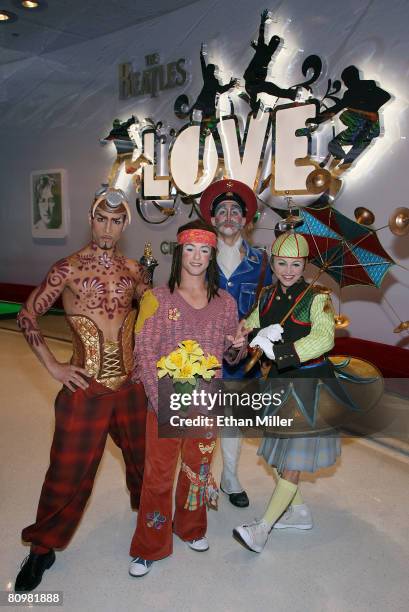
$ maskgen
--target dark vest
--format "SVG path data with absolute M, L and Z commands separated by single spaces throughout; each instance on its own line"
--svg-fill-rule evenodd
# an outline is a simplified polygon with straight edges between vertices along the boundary
M 283 292 L 280 283 L 267 287 L 261 296 L 259 304 L 260 322 L 261 327 L 265 327 L 271 324 L 280 323 L 294 303 L 298 303 L 291 315 L 285 322 L 283 326 L 284 330 L 283 337 L 283 342 L 294 342 L 299 339 L 308 335 L 311 329 L 310 312 L 311 305 L 315 294 L 312 290 L 308 291 L 306 295 L 300 300 L 300 296 L 308 285 L 302 277 L 296 284 L 287 289 L 286 293 Z

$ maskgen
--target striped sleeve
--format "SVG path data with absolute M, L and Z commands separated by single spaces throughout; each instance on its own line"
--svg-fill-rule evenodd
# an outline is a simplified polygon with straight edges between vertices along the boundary
M 260 328 L 260 322 L 259 307 L 257 306 L 249 316 L 245 319 L 246 327 L 254 329 L 255 328 Z
M 308 335 L 294 342 L 294 347 L 301 363 L 313 359 L 318 358 L 332 349 L 334 345 L 335 324 L 331 300 L 329 296 L 325 294 L 319 294 L 314 297 L 311 306 L 310 314 L 311 322 L 311 330 Z

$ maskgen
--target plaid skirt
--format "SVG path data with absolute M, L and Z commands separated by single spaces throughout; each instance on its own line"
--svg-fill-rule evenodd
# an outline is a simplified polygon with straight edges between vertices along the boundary
M 286 469 L 290 470 L 314 472 L 322 468 L 328 467 L 334 464 L 341 453 L 341 444 L 339 435 L 332 434 L 319 436 L 286 438 L 264 438 L 259 447 L 257 454 L 262 456 L 268 464 L 276 467 L 277 471 L 281 472 Z

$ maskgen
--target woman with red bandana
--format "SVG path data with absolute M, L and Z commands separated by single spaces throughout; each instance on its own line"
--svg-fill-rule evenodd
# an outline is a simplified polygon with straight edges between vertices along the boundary
M 149 572 L 154 561 L 164 558 L 172 553 L 172 530 L 192 549 L 199 552 L 208 550 L 206 504 L 217 489 L 210 471 L 210 465 L 216 442 L 212 428 L 203 428 L 201 438 L 164 438 L 158 432 L 158 410 L 160 418 L 162 407 L 158 392 L 157 362 L 177 348 L 178 344 L 188 339 L 196 341 L 204 352 L 215 356 L 220 364 L 225 357 L 231 364 L 240 360 L 245 350 L 245 337 L 238 326 L 237 306 L 234 299 L 225 291 L 218 288 L 218 273 L 216 257 L 217 233 L 213 227 L 200 221 L 194 221 L 179 228 L 177 235 L 177 246 L 174 251 L 170 278 L 167 285 L 146 292 L 142 301 L 136 326 L 135 349 L 137 368 L 134 376 L 143 383 L 148 399 L 148 412 L 146 434 L 146 464 L 136 530 L 131 547 L 131 554 L 134 558 L 130 564 L 129 573 L 133 576 L 143 576 Z M 179 454 L 182 461 L 177 484 L 174 515 L 172 524 L 172 497 L 174 477 Z M 215 377 L 222 377 L 220 367 Z

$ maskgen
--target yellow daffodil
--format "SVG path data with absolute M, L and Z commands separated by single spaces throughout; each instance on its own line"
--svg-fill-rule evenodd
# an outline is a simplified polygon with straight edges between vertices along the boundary
M 165 357 L 161 357 L 157 363 L 158 373 L 158 378 L 160 379 L 169 374 L 169 371 L 166 365 L 166 359 Z
M 192 381 L 193 387 L 195 383 L 195 376 L 200 376 L 205 380 L 209 381 L 215 374 L 214 370 L 220 368 L 220 364 L 215 356 L 208 354 L 205 356 L 201 347 L 195 340 L 185 340 L 179 344 L 177 349 L 173 351 L 167 356 L 161 357 L 156 364 L 158 369 L 158 379 L 162 378 L 167 375 L 176 380 L 187 380 Z
M 185 363 L 183 367 L 179 369 L 179 374 L 178 378 L 183 379 L 189 379 L 193 377 L 193 368 L 192 364 L 189 363 Z
M 214 370 L 220 368 L 220 364 L 217 359 L 214 355 L 203 356 L 198 364 L 199 368 L 198 374 L 206 380 L 210 380 L 215 374 Z
M 199 374 L 204 380 L 208 381 L 215 375 L 215 371 L 213 370 L 209 370 L 205 367 L 201 366 L 200 369 Z
M 221 364 L 219 363 L 217 358 L 213 355 L 207 354 L 207 355 L 204 360 L 204 363 L 208 369 L 219 368 L 220 368 Z
M 186 360 L 185 356 L 178 350 L 176 350 L 172 352 L 165 358 L 166 367 L 171 370 L 179 369 L 182 368 Z
M 157 368 L 162 369 L 166 369 L 166 358 L 163 356 L 162 356 L 157 363 Z
M 203 355 L 203 351 L 200 346 L 196 341 L 192 340 L 186 340 L 180 343 L 179 342 L 179 347 L 183 350 L 189 355 L 193 356 L 194 357 L 200 357 Z

